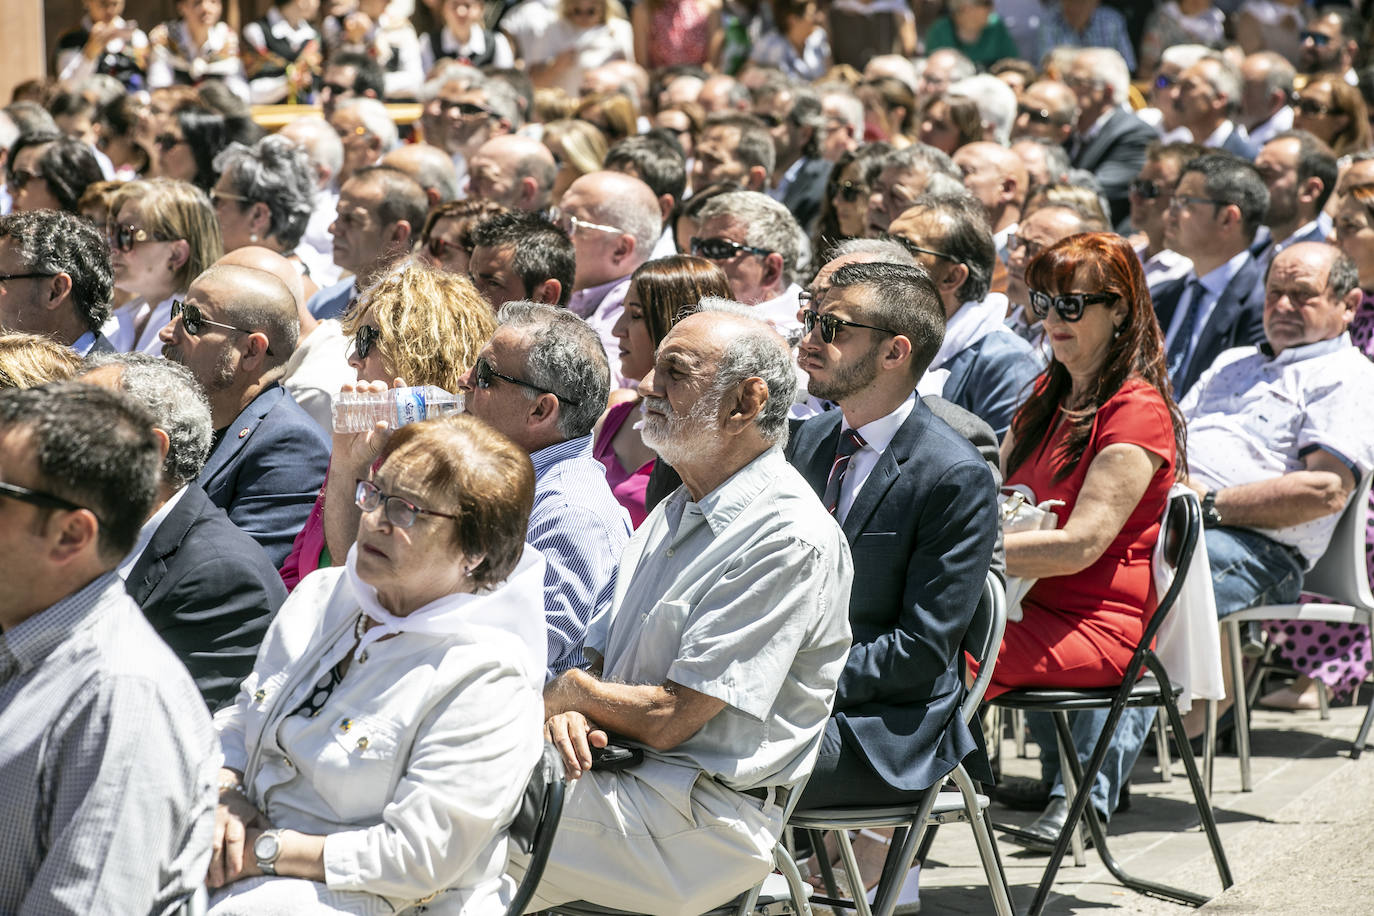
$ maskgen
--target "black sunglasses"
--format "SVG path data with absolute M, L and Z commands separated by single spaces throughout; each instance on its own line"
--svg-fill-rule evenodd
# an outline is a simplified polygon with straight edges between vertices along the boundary
M 197 306 L 180 300 L 173 300 L 170 313 L 172 320 L 181 319 L 182 325 L 186 332 L 193 336 L 199 336 L 205 325 L 212 326 L 234 331 L 239 333 L 250 334 L 255 332 L 226 324 L 205 319 Z M 266 355 L 273 355 L 269 345 Z
M 1145 199 L 1154 199 L 1160 197 L 1167 189 L 1159 182 L 1146 179 L 1135 179 L 1129 185 L 1129 192 Z
M 465 119 L 481 116 L 488 118 L 496 118 L 496 113 L 479 105 L 466 102 L 444 102 L 440 100 L 441 107 L 445 113 L 450 113 L 456 110 L 460 118 Z
M 365 360 L 376 342 L 380 339 L 381 333 L 376 327 L 369 325 L 360 325 L 355 332 L 354 339 L 354 347 L 358 360 Z
M 42 179 L 46 180 L 44 176 L 39 173 L 25 170 L 14 170 L 9 173 L 8 183 L 14 191 L 22 191 L 31 180 L 38 179 Z
M 1047 109 L 1034 107 L 1022 103 L 1018 107 L 1018 115 L 1025 115 L 1030 123 L 1041 125 L 1053 123 L 1055 120 L 1053 113 Z
M 154 142 L 160 151 L 164 153 L 168 152 L 177 146 L 187 142 L 184 138 L 180 138 L 167 132 L 156 136 Z
M 323 83 L 321 86 L 321 93 L 328 91 L 331 97 L 340 97 L 352 92 L 352 87 L 343 85 L 338 83 Z
M 841 199 L 850 203 L 854 203 L 866 198 L 870 195 L 870 191 L 868 187 L 859 183 L 851 181 L 842 181 L 837 188 L 837 193 Z
M 572 407 L 579 406 L 580 402 L 563 396 L 551 390 L 527 381 L 504 374 L 494 369 L 485 357 L 478 357 L 474 369 L 474 381 L 477 388 L 486 390 L 491 387 L 493 379 L 498 379 L 533 390 L 542 394 L 550 394 Z
M 717 237 L 706 238 L 692 237 L 690 241 L 690 248 L 693 255 L 711 260 L 727 260 L 734 257 L 741 252 L 748 252 L 762 257 L 766 257 L 774 252 L 767 249 L 737 243 L 725 238 Z
M 355 498 L 356 505 L 364 512 L 371 512 L 384 505 L 384 516 L 389 523 L 397 528 L 407 529 L 413 526 L 418 516 L 422 514 L 451 519 L 458 519 L 456 515 L 419 507 L 399 496 L 385 494 L 371 481 L 360 479 L 356 480 Z
M 1029 292 L 1031 312 L 1041 321 L 1048 317 L 1051 307 L 1064 322 L 1075 322 L 1081 319 L 1087 305 L 1112 303 L 1118 299 L 1117 295 L 1109 294 L 1071 293 L 1052 296 L 1040 291 L 1033 290 Z
M 1313 99 L 1299 96 L 1292 103 L 1292 107 L 1307 116 L 1321 116 L 1344 113 L 1338 109 L 1323 104 Z
M 832 343 L 840 327 L 850 327 L 874 330 L 897 336 L 898 332 L 889 329 L 841 319 L 832 314 L 819 312 L 809 306 L 817 299 L 810 290 L 800 290 L 797 297 L 802 311 L 804 334 L 810 334 L 816 326 L 820 325 L 822 342 Z
M 1312 41 L 1316 47 L 1326 47 L 1331 41 L 1331 36 L 1321 33 L 1309 30 L 1304 30 L 1300 32 L 1300 42 Z
M 759 120 L 767 127 L 771 129 L 777 127 L 783 123 L 784 119 L 772 114 L 756 114 L 755 117 Z
M 175 240 L 160 233 L 148 231 L 144 229 L 126 225 L 117 225 L 112 228 L 107 226 L 107 240 L 111 248 L 123 252 L 130 252 L 135 245 L 151 241 L 171 241 Z

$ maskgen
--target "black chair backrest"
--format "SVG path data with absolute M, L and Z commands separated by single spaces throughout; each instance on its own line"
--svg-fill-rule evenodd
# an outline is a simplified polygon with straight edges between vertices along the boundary
M 565 793 L 564 768 L 561 756 L 552 745 L 546 743 L 540 760 L 536 765 L 528 782 L 515 818 L 508 831 L 509 840 L 523 853 L 530 857 L 526 871 L 504 916 L 519 916 L 524 912 L 538 885 L 551 850 L 562 811 Z
M 1170 586 L 1163 596 L 1159 597 L 1155 612 L 1145 629 L 1138 647 L 1147 649 L 1153 644 L 1156 634 L 1175 605 L 1186 580 L 1201 529 L 1201 517 L 1199 504 L 1195 495 L 1189 493 L 1175 496 L 1170 499 L 1163 527 L 1158 536 L 1164 539 L 1166 559 L 1174 569 L 1174 576 Z

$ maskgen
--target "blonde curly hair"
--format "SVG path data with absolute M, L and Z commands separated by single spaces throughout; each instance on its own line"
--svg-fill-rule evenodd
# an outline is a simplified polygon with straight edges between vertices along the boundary
M 0 389 L 29 388 L 74 377 L 82 366 L 82 360 L 70 347 L 62 345 L 50 338 L 26 333 L 0 333 Z
M 351 338 L 362 324 L 371 324 L 379 333 L 376 344 L 389 380 L 400 377 L 410 386 L 435 385 L 449 392 L 459 391 L 459 381 L 475 362 L 480 351 L 497 329 L 493 310 L 467 277 L 435 269 L 411 257 L 386 273 L 362 293 L 355 307 L 342 319 L 343 331 Z

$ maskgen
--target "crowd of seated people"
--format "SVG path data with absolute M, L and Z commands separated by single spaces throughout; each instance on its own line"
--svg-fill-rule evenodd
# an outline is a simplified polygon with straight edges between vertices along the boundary
M 19 84 L 0 117 L 0 674 L 0 811 L 0 911 L 171 911 L 203 887 L 212 912 L 503 912 L 529 860 L 505 835 L 543 742 L 554 745 L 575 788 L 531 909 L 577 900 L 634 912 L 695 914 L 726 902 L 764 878 L 790 808 L 911 803 L 962 763 L 1004 803 L 1041 812 L 1019 843 L 1051 848 L 1068 811 L 1052 730 L 1028 718 L 1043 755 L 1040 780 L 1003 780 L 984 734 L 959 713 L 973 667 L 960 650 L 988 575 L 1036 580 L 999 648 L 989 697 L 1021 686 L 1112 687 L 1159 603 L 1149 565 L 1171 486 L 1197 491 L 1218 615 L 1297 599 L 1359 482 L 1374 472 L 1374 431 L 1351 420 L 1374 395 L 1374 83 L 1360 18 L 1346 6 L 1249 2 L 665 0 L 338 0 L 256 0 L 232 28 L 221 0 L 177 0 L 172 20 L 138 23 L 136 0 L 82 0 L 83 15 L 57 38 L 50 77 Z M 1315 707 L 1318 681 L 1349 697 L 1371 672 L 1370 634 L 1363 626 L 1271 627 L 1248 636 L 1295 671 L 1262 701 L 1284 709 Z M 460 415 L 335 429 L 336 396 L 394 399 L 420 385 L 457 395 Z M 1117 809 L 1152 719 L 1128 710 L 1090 793 L 1103 821 Z M 1060 503 L 1054 530 L 1003 534 L 997 505 L 1003 480 Z M 1086 761 L 1106 716 L 1074 716 L 1074 751 Z M 607 744 L 633 751 L 624 769 L 600 764 Z

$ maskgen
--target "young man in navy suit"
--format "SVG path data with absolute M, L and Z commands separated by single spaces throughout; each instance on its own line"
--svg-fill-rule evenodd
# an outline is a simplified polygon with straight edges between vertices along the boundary
M 799 345 L 799 365 L 807 372 L 809 393 L 840 405 L 803 423 L 787 449 L 787 456 L 837 519 L 852 549 L 856 580 L 866 584 L 852 596 L 849 611 L 853 641 L 815 768 L 799 807 L 911 802 L 979 748 L 958 710 L 964 694 L 959 647 L 979 601 L 998 531 L 996 488 L 989 467 L 969 441 L 931 413 L 914 388 L 943 340 L 944 312 L 938 290 L 924 269 L 883 263 L 853 263 L 836 269 L 824 296 L 802 311 L 808 331 Z M 970 761 L 975 778 L 990 779 L 981 751 Z

